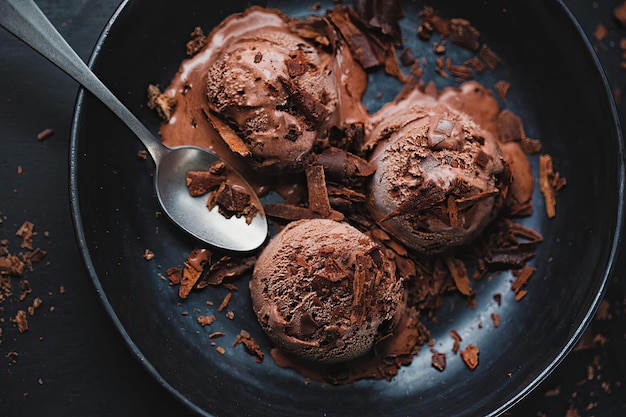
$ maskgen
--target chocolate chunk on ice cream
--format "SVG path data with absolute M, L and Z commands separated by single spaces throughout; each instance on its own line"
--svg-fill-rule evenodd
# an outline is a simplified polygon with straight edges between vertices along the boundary
M 276 345 L 286 351 L 316 362 L 331 363 L 346 361 L 359 357 L 369 352 L 377 341 L 391 333 L 401 305 L 404 291 L 402 281 L 396 277 L 394 266 L 386 257 L 380 247 L 367 236 L 348 224 L 324 219 L 294 221 L 273 238 L 260 255 L 255 267 L 250 285 L 254 310 L 262 327 Z
M 439 252 L 449 247 L 464 244 L 475 238 L 499 212 L 508 183 L 507 166 L 494 136 L 476 124 L 469 116 L 415 89 L 385 106 L 373 117 L 367 143 L 377 143 L 369 161 L 377 167 L 369 186 L 367 205 L 375 221 L 384 229 L 408 247 L 427 253 Z

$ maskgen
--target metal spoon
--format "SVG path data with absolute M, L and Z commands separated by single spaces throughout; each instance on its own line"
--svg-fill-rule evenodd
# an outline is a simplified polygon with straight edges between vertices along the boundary
M 248 225 L 243 217 L 226 218 L 215 208 L 210 211 L 206 207 L 204 198 L 192 198 L 186 187 L 186 173 L 190 170 L 206 170 L 221 158 L 206 150 L 195 147 L 187 147 L 167 148 L 110 92 L 73 50 L 32 0 L 0 0 L 0 26 L 2 26 L 69 75 L 109 107 L 136 135 L 148 150 L 156 165 L 155 185 L 158 198 L 164 210 L 176 224 L 193 236 L 213 246 L 236 251 L 248 251 L 258 248 L 267 238 L 267 221 L 258 198 L 250 186 L 240 177 L 239 183 L 245 185 L 253 203 L 260 211 Z M 239 175 L 231 168 L 232 174 Z

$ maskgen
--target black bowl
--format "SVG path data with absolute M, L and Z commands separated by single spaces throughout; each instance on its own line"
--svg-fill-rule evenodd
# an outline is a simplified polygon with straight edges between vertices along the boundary
M 428 323 L 439 351 L 448 353 L 448 368 L 442 373 L 431 367 L 428 347 L 392 381 L 363 381 L 343 387 L 304 381 L 298 373 L 277 367 L 268 356 L 260 365 L 240 347 L 231 347 L 241 329 L 248 330 L 268 353 L 269 345 L 251 310 L 245 277 L 235 282 L 239 288 L 229 306 L 237 315 L 230 321 L 221 312 L 213 325 L 202 328 L 195 321 L 199 314 L 213 313 L 227 291 L 220 287 L 194 293 L 180 305 L 176 290 L 163 278 L 166 267 L 180 265 L 196 242 L 156 213 L 160 210 L 153 189 L 153 163 L 136 158 L 141 146 L 128 129 L 91 95 L 80 92 L 72 133 L 71 160 L 71 196 L 77 235 L 86 265 L 104 305 L 134 354 L 157 380 L 187 406 L 205 415 L 230 416 L 261 415 L 311 415 L 472 416 L 501 414 L 535 388 L 569 352 L 593 316 L 612 269 L 622 222 L 624 174 L 624 151 L 615 109 L 602 69 L 577 23 L 561 2 L 544 0 L 471 2 L 460 0 L 430 2 L 443 16 L 468 18 L 503 60 L 498 70 L 481 75 L 479 81 L 489 87 L 501 78 L 513 83 L 505 104 L 523 118 L 528 136 L 542 139 L 544 153 L 551 154 L 569 185 L 559 194 L 556 219 L 547 220 L 539 192 L 534 193 L 535 214 L 522 222 L 540 231 L 546 237 L 532 263 L 538 269 L 528 285 L 528 296 L 515 303 L 508 273 L 477 283 L 477 309 L 472 311 L 460 297 L 447 297 L 435 323 Z M 184 56 L 184 46 L 194 26 L 201 26 L 206 33 L 227 15 L 245 8 L 250 2 L 235 0 L 219 2 L 180 0 L 175 3 L 140 0 L 124 2 L 103 32 L 91 59 L 91 67 L 124 103 L 155 133 L 160 121 L 146 106 L 147 84 L 168 85 Z M 460 332 L 464 344 L 473 343 L 480 347 L 480 364 L 473 373 L 451 352 L 450 329 Z M 420 56 L 431 52 L 415 38 L 418 5 L 407 0 L 402 25 L 407 43 Z M 373 110 L 392 97 L 399 86 L 375 75 L 364 102 Z M 271 2 L 267 5 L 298 15 L 310 14 L 312 2 Z M 220 356 L 207 335 L 222 330 L 227 336 L 215 341 L 227 351 Z M 425 76 L 443 86 L 444 80 L 434 75 L 432 63 Z M 495 329 L 490 318 L 492 311 L 501 315 L 501 325 Z M 146 248 L 157 254 L 153 262 L 142 259 Z M 502 307 L 492 300 L 495 292 L 503 295 Z M 463 52 L 449 52 L 455 62 L 463 58 Z M 321 8 L 333 6 L 329 0 Z

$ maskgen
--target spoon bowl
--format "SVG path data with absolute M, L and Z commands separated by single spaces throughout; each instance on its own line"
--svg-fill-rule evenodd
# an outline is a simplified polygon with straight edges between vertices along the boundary
M 228 219 L 223 216 L 216 206 L 209 211 L 206 205 L 206 197 L 192 197 L 186 187 L 181 187 L 185 182 L 187 171 L 206 170 L 221 159 L 216 155 L 201 148 L 188 146 L 173 148 L 162 156 L 156 170 L 155 181 L 157 196 L 166 214 L 171 218 L 184 230 L 196 238 L 206 242 L 210 242 L 215 246 L 236 251 L 249 251 L 257 248 L 263 243 L 267 236 L 267 225 L 265 216 L 256 214 L 248 225 L 244 217 L 232 217 Z M 250 191 L 251 203 L 258 208 L 262 207 L 261 203 L 256 195 Z M 243 183 L 243 179 L 239 177 L 236 182 Z M 247 190 L 252 189 L 246 184 Z
M 167 148 L 122 104 L 92 72 L 58 32 L 39 8 L 32 0 L 0 0 L 0 25 L 6 29 L 69 75 L 99 99 L 129 127 L 142 142 L 150 154 L 156 165 L 155 185 L 158 198 L 164 210 L 173 222 L 191 235 L 212 246 L 233 251 L 251 251 L 262 245 L 266 238 L 268 227 L 262 205 L 253 190 L 247 183 L 232 167 L 228 167 L 229 176 L 250 195 L 251 203 L 259 210 L 248 223 L 245 218 L 233 216 L 229 218 L 222 215 L 216 207 L 209 211 L 206 205 L 206 198 L 191 196 L 186 186 L 186 173 L 191 170 L 206 170 L 221 159 L 210 151 L 195 147 Z

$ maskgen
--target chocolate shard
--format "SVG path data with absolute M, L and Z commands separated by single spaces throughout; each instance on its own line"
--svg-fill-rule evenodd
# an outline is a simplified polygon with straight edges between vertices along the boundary
M 504 142 L 519 140 L 526 137 L 525 134 L 521 118 L 508 109 L 503 109 L 498 115 L 496 120 L 497 124 L 497 129 L 498 135 L 501 141 Z
M 474 51 L 478 51 L 480 46 L 480 34 L 477 29 L 471 26 L 470 22 L 464 19 L 456 18 L 450 20 L 450 41 L 455 44 L 467 49 Z
M 308 195 L 308 208 L 324 217 L 328 217 L 331 212 L 331 207 L 328 194 L 324 172 L 324 168 L 320 165 L 306 165 L 305 172 L 307 181 Z
M 354 6 L 359 18 L 366 22 L 369 27 L 379 29 L 383 35 L 389 36 L 397 47 L 402 47 L 402 35 L 399 22 L 403 16 L 402 7 L 402 2 L 399 0 L 356 0 Z
M 210 171 L 188 171 L 186 175 L 186 184 L 191 196 L 200 196 L 216 189 L 220 186 L 221 183 L 225 181 L 226 177 L 209 170 Z
M 325 106 L 310 94 L 300 88 L 293 82 L 283 77 L 278 77 L 279 80 L 288 93 L 291 100 L 302 113 L 307 121 L 311 123 L 314 127 L 318 127 L 320 125 L 328 118 L 329 114 Z
M 256 256 L 242 257 L 233 257 L 225 255 L 221 257 L 219 260 L 210 265 L 209 269 L 205 269 L 205 273 L 200 277 L 197 284 L 197 288 L 200 289 L 210 285 L 220 285 L 226 278 L 237 277 L 249 271 L 253 268 L 256 261 Z
M 326 17 L 322 16 L 310 16 L 302 19 L 293 19 L 289 21 L 289 26 L 290 30 L 305 39 L 324 47 L 330 48 L 331 52 L 335 50 L 338 40 L 338 36 L 332 25 Z
M 257 214 L 258 210 L 251 201 L 250 194 L 238 187 L 234 187 L 226 182 L 222 182 L 217 190 L 208 197 L 206 206 L 211 209 L 217 206 L 220 212 L 224 217 L 229 218 L 233 216 L 246 218 L 246 222 L 250 223 L 253 217 Z
M 323 216 L 308 208 L 289 204 L 271 203 L 264 205 L 264 210 L 267 216 L 281 219 L 291 221 L 306 219 L 328 218 L 332 220 L 339 221 L 343 220 L 345 215 L 332 209 L 329 216 Z
M 375 167 L 364 159 L 356 155 L 338 148 L 333 147 L 329 147 L 316 157 L 316 163 L 324 167 L 326 176 L 329 180 L 344 183 L 363 177 L 371 176 L 375 171 Z

